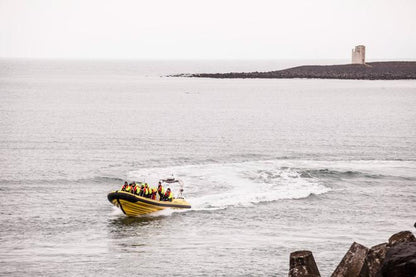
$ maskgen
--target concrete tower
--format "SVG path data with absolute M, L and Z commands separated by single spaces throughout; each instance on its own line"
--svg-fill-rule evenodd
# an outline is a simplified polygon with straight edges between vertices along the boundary
M 365 64 L 365 46 L 363 45 L 362 45 L 355 46 L 355 49 L 352 49 L 352 55 L 351 63 L 360 64 Z
M 359 45 L 355 47 L 356 48 L 352 50 L 352 64 L 365 64 L 365 46 L 363 45 Z

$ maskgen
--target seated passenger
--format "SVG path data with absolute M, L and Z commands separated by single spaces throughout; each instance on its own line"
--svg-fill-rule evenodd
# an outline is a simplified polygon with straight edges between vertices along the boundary
M 155 188 L 152 188 L 151 191 L 151 199 L 154 200 L 156 199 L 156 194 L 157 192 Z
M 137 192 L 137 186 L 135 182 L 133 181 L 132 185 L 131 188 L 132 186 L 131 192 L 134 194 L 138 193 Z
M 170 188 L 168 188 L 164 196 L 163 200 L 166 201 L 172 201 L 173 197 L 173 193 L 171 192 Z
M 131 184 L 128 184 L 126 187 L 125 191 L 128 192 L 132 191 L 131 190 Z
M 139 195 L 140 196 L 144 196 L 144 185 L 142 184 L 140 188 Z
M 125 191 L 128 185 L 128 183 L 126 180 L 125 182 L 121 189 L 123 191 Z
M 147 183 L 145 183 L 144 192 L 144 197 L 149 198 L 150 198 L 151 195 L 150 188 L 149 188 Z

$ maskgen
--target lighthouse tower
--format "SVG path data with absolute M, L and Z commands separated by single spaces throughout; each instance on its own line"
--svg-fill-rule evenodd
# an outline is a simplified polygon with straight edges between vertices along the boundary
M 359 45 L 355 47 L 356 48 L 352 50 L 352 64 L 365 64 L 365 46 L 363 45 Z

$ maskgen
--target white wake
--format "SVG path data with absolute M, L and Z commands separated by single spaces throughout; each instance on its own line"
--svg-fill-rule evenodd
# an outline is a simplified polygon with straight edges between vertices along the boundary
M 193 210 L 200 210 L 221 209 L 233 206 L 248 206 L 262 202 L 275 201 L 285 199 L 298 199 L 307 197 L 312 194 L 319 195 L 331 190 L 316 179 L 308 177 L 302 177 L 298 170 L 283 165 L 281 160 L 272 160 L 270 161 L 259 161 L 236 163 L 194 165 L 159 168 L 146 168 L 130 172 L 128 177 L 137 181 L 145 181 L 154 186 L 160 178 L 170 177 L 172 174 L 185 182 L 185 190 L 184 195 L 191 204 Z

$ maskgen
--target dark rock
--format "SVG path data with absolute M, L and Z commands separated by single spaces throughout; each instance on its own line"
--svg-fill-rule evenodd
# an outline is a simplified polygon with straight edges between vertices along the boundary
M 387 243 L 383 243 L 372 247 L 368 252 L 364 263 L 359 276 L 362 277 L 374 277 L 379 276 L 378 274 L 381 268 L 381 266 L 385 258 L 388 244 Z
M 303 250 L 305 251 L 300 251 L 292 252 L 290 255 L 290 264 L 289 277 L 301 277 L 305 276 L 312 277 L 316 277 L 320 276 L 320 274 L 311 251 Z
M 359 276 L 364 264 L 367 254 L 369 250 L 368 248 L 358 243 L 354 242 L 349 249 L 338 266 L 331 276 L 334 277 L 342 276 L 345 277 L 354 277 Z
M 281 70 L 265 72 L 241 72 L 219 73 L 208 73 L 194 74 L 188 75 L 191 77 L 216 78 L 311 78 L 334 79 L 355 79 L 378 80 L 411 79 L 416 79 L 416 62 L 410 61 L 393 61 L 389 62 L 375 62 L 363 64 L 323 65 L 325 66 L 314 65 L 302 66 Z M 175 76 L 184 77 L 183 73 Z
M 412 232 L 408 231 L 403 231 L 392 235 L 389 239 L 389 247 L 391 247 L 397 244 L 405 242 L 416 242 L 416 239 Z
M 398 277 L 396 276 L 405 277 L 416 277 L 416 242 L 404 242 L 395 245 L 387 250 L 386 256 L 382 265 L 381 270 L 381 276 L 386 277 Z

